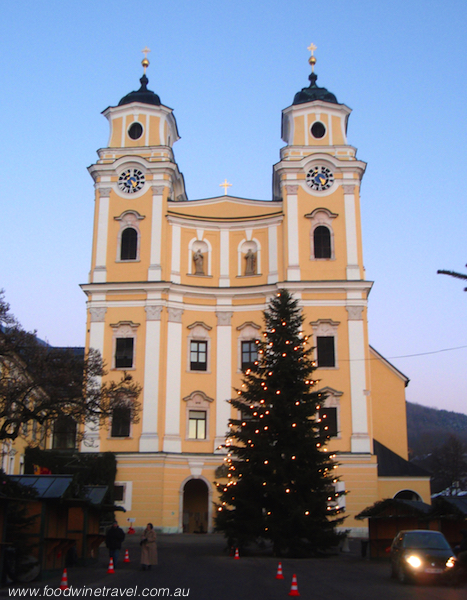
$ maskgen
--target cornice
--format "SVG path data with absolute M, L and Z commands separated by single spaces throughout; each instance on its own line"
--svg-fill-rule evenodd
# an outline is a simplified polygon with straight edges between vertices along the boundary
M 121 116 L 127 114 L 131 115 L 138 114 L 148 114 L 148 113 L 156 115 L 162 113 L 166 115 L 173 113 L 173 109 L 162 104 L 158 105 L 155 105 L 138 102 L 132 102 L 127 104 L 123 104 L 119 106 L 109 106 L 101 113 L 107 118 L 117 116 Z
M 177 214 L 169 210 L 166 216 L 168 223 L 196 229 L 202 228 L 208 230 L 218 230 L 222 229 L 237 230 L 245 229 L 245 227 L 252 228 L 256 228 L 280 224 L 284 217 L 282 213 L 274 215 L 258 215 L 242 217 L 235 217 L 223 219 L 208 217 L 203 218 L 186 215 Z
M 348 115 L 352 112 L 351 108 L 344 104 L 337 104 L 326 102 L 319 100 L 315 100 L 313 101 L 290 106 L 282 110 L 282 113 L 287 115 L 291 113 L 295 115 L 301 115 L 313 113 L 317 113 L 322 114 L 322 113 L 331 114 L 337 116 Z
M 366 305 L 366 299 L 374 282 L 358 280 L 333 280 L 331 281 L 284 281 L 276 283 L 253 286 L 245 286 L 232 288 L 192 286 L 164 281 L 150 282 L 109 282 L 81 284 L 82 290 L 89 296 L 96 294 L 112 296 L 123 294 L 128 295 L 147 294 L 156 292 L 185 298 L 199 298 L 222 301 L 222 306 L 226 306 L 225 302 L 234 300 L 263 297 L 267 300 L 280 289 L 286 288 L 297 295 L 310 294 L 346 294 L 358 292 L 362 293 L 362 298 L 351 300 L 346 299 L 329 301 L 330 300 L 300 300 L 301 306 L 317 306 L 328 305 L 339 306 Z M 247 307 L 241 306 L 232 306 L 232 310 L 240 311 L 251 310 L 251 304 Z M 146 300 L 129 302 L 124 301 L 128 304 L 146 306 Z M 198 309 L 211 311 L 220 306 L 211 304 L 203 308 Z M 105 305 L 109 306 L 112 300 L 105 300 Z M 166 306 L 166 300 L 160 303 Z M 183 306 L 187 308 L 186 299 Z M 102 299 L 98 304 L 102 307 Z M 121 301 L 115 301 L 119 305 Z M 91 300 L 90 306 L 94 305 Z
M 360 172 L 360 179 L 363 175 L 367 165 L 364 161 L 359 160 L 354 157 L 348 158 L 338 157 L 333 153 L 322 151 L 324 150 L 310 152 L 310 147 L 299 147 L 308 153 L 295 160 L 283 159 L 274 165 L 273 168 L 275 173 L 282 171 L 282 170 L 294 173 L 301 172 L 307 169 L 311 163 L 329 163 L 336 172 Z M 343 148 L 351 148 L 356 151 L 354 147 L 348 147 L 344 146 Z M 334 150 L 336 147 L 328 147 Z

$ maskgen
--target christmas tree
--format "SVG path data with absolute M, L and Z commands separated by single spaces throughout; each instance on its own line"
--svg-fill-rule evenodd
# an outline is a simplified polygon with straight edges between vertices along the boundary
M 287 290 L 282 290 L 270 303 L 264 314 L 265 328 L 262 341 L 257 341 L 257 359 L 251 369 L 246 370 L 241 388 L 230 402 L 238 412 L 238 418 L 230 419 L 226 447 L 226 483 L 216 483 L 220 495 L 216 516 L 216 528 L 225 534 L 230 545 L 243 548 L 252 542 L 271 541 L 275 555 L 307 556 L 335 545 L 340 537 L 335 529 L 343 520 L 335 486 L 337 482 L 335 456 L 329 453 L 326 447 L 328 436 L 320 414 L 323 408 L 324 395 L 312 390 L 316 384 L 312 375 L 315 367 L 310 356 L 312 351 L 302 330 L 303 316 L 297 302 Z

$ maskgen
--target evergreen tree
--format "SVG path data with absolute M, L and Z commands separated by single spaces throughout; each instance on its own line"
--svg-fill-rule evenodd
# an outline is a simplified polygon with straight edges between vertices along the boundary
M 312 389 L 316 383 L 311 376 L 315 368 L 310 356 L 311 350 L 302 331 L 303 316 L 297 302 L 287 290 L 282 290 L 270 303 L 264 314 L 266 330 L 263 341 L 257 341 L 258 359 L 253 367 L 245 372 L 241 389 L 230 403 L 239 413 L 239 418 L 230 420 L 225 459 L 227 470 L 226 483 L 217 483 L 220 499 L 217 505 L 216 527 L 226 535 L 230 545 L 242 548 L 254 541 L 271 540 L 275 555 L 307 556 L 338 543 L 339 535 L 334 528 L 343 522 L 337 502 L 335 463 L 326 448 L 327 435 L 318 413 L 325 397 Z

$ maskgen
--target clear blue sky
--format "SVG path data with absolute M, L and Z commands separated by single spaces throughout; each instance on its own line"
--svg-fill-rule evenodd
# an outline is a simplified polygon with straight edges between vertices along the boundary
M 1 71 L 1 199 L 3 223 L 0 245 L 3 257 L 0 284 L 21 323 L 55 345 L 84 345 L 85 297 L 77 285 L 88 280 L 93 214 L 93 183 L 85 168 L 96 160 L 95 150 L 108 144 L 108 124 L 100 112 L 140 85 L 142 47 L 150 47 L 149 88 L 159 94 L 163 103 L 174 109 L 181 137 L 174 150 L 191 199 L 216 196 L 225 177 L 232 183 L 231 194 L 256 199 L 271 199 L 272 165 L 279 160 L 281 110 L 291 104 L 294 94 L 308 83 L 308 44 L 316 43 L 318 85 L 325 86 L 354 111 L 349 121 L 349 142 L 358 148 L 358 158 L 369 163 L 361 189 L 366 278 L 375 282 L 370 298 L 370 342 L 412 380 L 406 392 L 409 401 L 467 413 L 467 295 L 464 282 L 435 274 L 440 267 L 466 272 L 467 253 L 466 118 L 467 86 L 465 50 L 467 26 L 466 0 L 433 1 L 313 0 L 266 1 L 180 0 L 176 2 L 85 0 L 2 0 Z M 460 346 L 465 348 L 423 355 Z

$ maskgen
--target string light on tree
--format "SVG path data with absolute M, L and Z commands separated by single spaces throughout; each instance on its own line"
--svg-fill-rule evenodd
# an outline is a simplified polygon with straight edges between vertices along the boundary
M 319 539 L 322 548 L 335 544 L 338 537 L 334 528 L 342 522 L 336 500 L 343 492 L 336 493 L 330 473 L 335 473 L 333 459 L 326 446 L 328 432 L 320 425 L 318 411 L 322 398 L 312 389 L 316 382 L 311 375 L 314 369 L 310 356 L 311 350 L 303 330 L 303 320 L 298 303 L 287 290 L 282 290 L 271 300 L 265 313 L 265 325 L 263 335 L 256 340 L 257 356 L 253 367 L 245 372 L 240 393 L 230 403 L 240 416 L 230 420 L 229 434 L 233 469 L 230 478 L 232 485 L 219 486 L 221 511 L 217 513 L 216 526 L 226 534 L 229 542 L 241 547 L 256 539 L 270 539 L 277 554 L 285 552 L 302 555 L 315 552 L 314 540 Z

